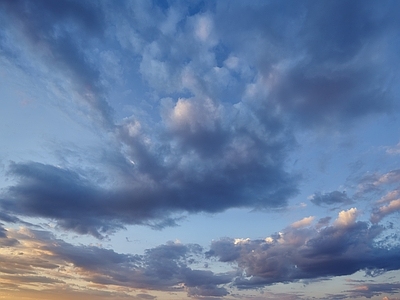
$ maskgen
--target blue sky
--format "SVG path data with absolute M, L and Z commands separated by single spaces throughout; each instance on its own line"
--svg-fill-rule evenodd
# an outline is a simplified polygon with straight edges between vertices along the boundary
M 399 1 L 44 1 L 0 1 L 0 173 L 0 298 L 27 299 L 253 299 L 359 299 L 400 300 L 400 251 L 398 219 L 400 209 L 399 60 L 400 32 Z

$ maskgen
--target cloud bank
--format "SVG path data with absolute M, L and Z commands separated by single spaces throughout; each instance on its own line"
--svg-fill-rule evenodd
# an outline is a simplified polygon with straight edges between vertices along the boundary
M 205 212 L 220 212 L 230 208 L 283 208 L 298 192 L 300 176 L 287 168 L 286 160 L 296 147 L 296 136 L 299 131 L 347 127 L 366 116 L 391 112 L 395 107 L 391 91 L 392 70 L 396 68 L 395 51 L 391 44 L 380 45 L 393 38 L 393 30 L 398 25 L 394 18 L 387 18 L 396 10 L 391 6 L 380 6 L 373 2 L 351 2 L 339 1 L 325 5 L 311 2 L 261 3 L 245 4 L 238 2 L 182 5 L 178 3 L 165 7 L 159 2 L 122 2 L 118 4 L 65 1 L 56 4 L 45 1 L 21 1 L 2 2 L 3 27 L 0 47 L 2 55 L 8 60 L 43 79 L 50 66 L 54 71 L 54 87 L 68 96 L 112 137 L 113 156 L 110 161 L 118 161 L 119 165 L 102 166 L 103 177 L 110 179 L 125 173 L 115 185 L 101 186 L 77 165 L 60 168 L 41 162 L 17 162 L 10 165 L 9 176 L 17 178 L 16 182 L 1 194 L 1 208 L 11 216 L 33 216 L 55 219 L 61 228 L 101 237 L 128 224 L 147 224 L 158 227 L 174 224 L 174 214 Z M 136 109 L 131 116 L 118 120 L 113 114 L 113 85 L 124 89 L 136 78 L 142 78 L 152 95 L 145 101 L 130 97 L 124 100 Z M 312 201 L 317 205 L 349 202 L 345 195 L 334 192 L 328 195 L 315 195 Z M 81 218 L 82 211 L 91 211 L 85 219 Z M 132 62 L 132 70 L 122 66 Z

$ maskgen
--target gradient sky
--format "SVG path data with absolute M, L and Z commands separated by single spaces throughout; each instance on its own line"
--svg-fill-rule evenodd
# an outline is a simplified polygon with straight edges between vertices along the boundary
M 85 300 L 114 299 L 118 300 L 191 299 L 211 300 L 260 299 L 360 299 L 389 300 L 400 299 L 400 119 L 400 1 L 167 1 L 100 1 L 0 0 L 0 299 Z

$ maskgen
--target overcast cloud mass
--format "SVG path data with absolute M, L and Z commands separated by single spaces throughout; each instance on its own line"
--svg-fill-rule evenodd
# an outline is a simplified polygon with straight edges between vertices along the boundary
M 400 251 L 398 218 L 400 210 L 400 146 L 399 93 L 400 1 L 150 1 L 0 0 L 0 173 L 0 297 L 31 299 L 240 299 L 400 299 Z

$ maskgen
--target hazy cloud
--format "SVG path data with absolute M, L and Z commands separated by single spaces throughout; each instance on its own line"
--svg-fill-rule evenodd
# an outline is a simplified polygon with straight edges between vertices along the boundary
M 351 199 L 347 196 L 346 192 L 332 191 L 334 192 L 326 193 L 316 193 L 310 196 L 309 198 L 311 202 L 319 206 L 324 205 L 343 204 L 347 204 L 351 203 Z
M 398 292 L 400 289 L 400 283 L 364 283 L 366 284 L 359 285 L 355 285 L 353 289 L 346 291 L 349 292 L 352 297 L 361 297 L 372 298 L 372 297 L 381 295 L 383 293 L 393 294 Z M 396 299 L 394 298 L 383 297 L 383 300 L 390 299 Z
M 228 294 L 227 290 L 220 286 L 232 282 L 232 274 L 216 274 L 209 270 L 198 270 L 190 267 L 193 261 L 203 258 L 203 249 L 197 244 L 183 244 L 171 242 L 149 249 L 142 255 L 119 254 L 112 250 L 95 246 L 73 245 L 57 238 L 48 232 L 24 229 L 18 231 L 12 230 L 10 238 L 18 240 L 18 242 L 10 246 L 9 252 L 19 251 L 20 255 L 18 258 L 12 255 L 2 255 L 2 264 L 0 271 L 10 275 L 4 276 L 4 280 L 25 283 L 49 283 L 53 284 L 65 282 L 54 278 L 55 274 L 67 282 L 72 278 L 78 276 L 85 281 L 99 284 L 155 290 L 175 290 L 180 284 L 182 289 L 187 291 L 189 295 L 204 296 L 223 296 Z M 58 274 L 50 272 L 49 277 L 39 276 L 42 269 L 55 270 Z M 32 243 L 41 250 L 30 249 Z M 145 299 L 143 295 L 139 297 Z

